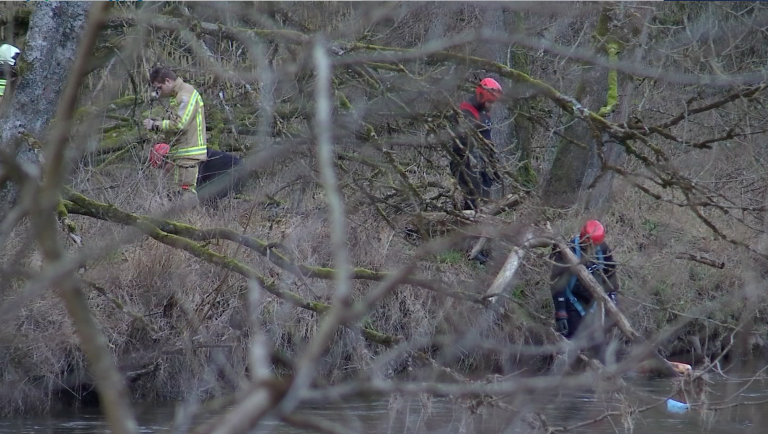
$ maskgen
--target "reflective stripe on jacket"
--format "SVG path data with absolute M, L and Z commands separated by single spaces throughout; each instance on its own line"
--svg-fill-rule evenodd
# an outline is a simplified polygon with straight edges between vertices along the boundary
M 173 86 L 173 99 L 178 102 L 178 114 L 172 114 L 171 119 L 161 120 L 158 130 L 177 133 L 171 142 L 171 149 L 167 157 L 174 159 L 187 159 L 205 161 L 207 152 L 206 130 L 203 99 L 194 87 L 184 82 L 181 78 L 177 78 Z
M 7 80 L 4 79 L 0 79 L 0 96 L 4 96 L 5 89 L 7 84 Z

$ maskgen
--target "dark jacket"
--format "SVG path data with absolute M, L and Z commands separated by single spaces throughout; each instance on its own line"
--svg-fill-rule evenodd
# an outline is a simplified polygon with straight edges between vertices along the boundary
M 494 181 L 498 176 L 491 168 L 486 160 L 495 160 L 496 156 L 488 154 L 488 147 L 481 148 L 477 132 L 484 139 L 490 142 L 491 138 L 491 122 L 490 115 L 484 110 L 473 95 L 458 107 L 465 118 L 461 123 L 456 115 L 452 116 L 453 131 L 459 142 L 453 140 L 452 151 L 458 161 L 451 157 L 450 166 L 451 172 L 466 195 L 464 209 L 477 209 L 477 197 L 490 198 L 490 190 Z
M 0 78 L 5 80 L 17 78 L 17 67 L 8 65 L 0 62 Z
M 222 177 L 228 178 L 225 186 L 220 186 L 217 190 L 211 197 L 218 198 L 222 198 L 230 194 L 235 194 L 240 192 L 243 182 L 243 178 L 235 180 L 235 171 L 233 170 L 241 164 L 241 159 L 232 154 L 207 148 L 207 159 L 200 164 L 198 175 L 198 188 L 202 194 L 206 185 Z M 208 186 L 210 188 L 215 186 Z
M 475 96 L 472 96 L 462 103 L 459 108 L 465 119 L 485 140 L 491 141 L 491 119 L 489 114 L 482 109 Z M 453 147 L 453 152 L 462 160 L 466 158 L 467 151 L 471 152 L 473 157 L 476 158 L 475 153 L 477 149 L 476 143 L 468 137 L 470 135 L 463 131 L 461 125 L 456 116 L 452 116 L 452 124 L 457 127 L 453 130 L 459 139 L 460 145 L 454 142 Z
M 602 287 L 606 294 L 619 291 L 619 283 L 616 271 L 616 264 L 610 248 L 604 241 L 600 246 L 604 256 L 601 270 L 595 252 L 590 256 L 586 249 L 582 247 L 580 259 L 587 269 L 591 271 L 593 276 Z M 566 297 L 565 291 L 573 274 L 560 251 L 557 250 L 550 255 L 550 260 L 554 262 L 550 277 L 550 288 L 555 306 L 555 311 L 575 311 L 576 307 Z M 593 298 L 588 289 L 584 287 L 577 276 L 576 282 L 571 292 L 586 311 L 589 307 Z M 574 251 L 573 238 L 568 245 Z

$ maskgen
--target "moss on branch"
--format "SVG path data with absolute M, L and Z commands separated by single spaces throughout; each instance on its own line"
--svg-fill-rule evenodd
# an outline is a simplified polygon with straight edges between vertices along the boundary
M 275 250 L 269 243 L 239 234 L 232 230 L 220 228 L 210 229 L 199 229 L 193 226 L 177 222 L 138 215 L 123 211 L 113 205 L 95 201 L 66 188 L 66 200 L 62 201 L 62 208 L 70 213 L 88 216 L 137 228 L 150 237 L 164 244 L 184 251 L 206 262 L 235 272 L 249 279 L 255 280 L 269 293 L 298 307 L 321 314 L 331 309 L 328 304 L 307 300 L 293 292 L 280 289 L 275 282 L 266 278 L 250 267 L 237 260 L 215 252 L 198 244 L 198 242 L 216 239 L 228 240 L 243 245 L 267 257 L 272 263 L 285 270 L 297 275 L 330 280 L 334 278 L 335 270 L 331 268 L 309 266 L 296 264 Z M 445 288 L 437 282 L 408 276 L 403 283 L 428 289 L 446 296 L 476 303 L 485 306 L 488 302 L 476 294 Z M 385 346 L 390 346 L 402 340 L 399 336 L 388 335 L 369 328 L 362 328 L 361 332 L 367 339 Z M 392 275 L 388 272 L 378 272 L 359 267 L 353 269 L 353 278 L 363 280 L 382 281 Z
M 617 104 L 618 96 L 618 85 L 617 72 L 615 69 L 611 69 L 608 74 L 608 88 L 606 105 L 599 110 L 598 115 L 605 116 L 613 112 Z M 618 62 L 618 54 L 620 51 L 620 44 L 616 41 L 612 41 L 607 44 L 607 51 L 611 62 Z
M 81 245 L 81 238 L 77 231 L 77 227 L 74 222 L 69 219 L 69 214 L 64 200 L 60 200 L 56 207 L 56 212 L 57 220 L 62 224 L 71 240 L 75 242 L 77 245 Z
M 336 270 L 332 268 L 296 264 L 274 248 L 274 244 L 241 234 L 231 229 L 222 228 L 200 229 L 190 225 L 174 221 L 143 216 L 125 212 L 113 206 L 93 200 L 71 190 L 67 190 L 66 195 L 70 204 L 67 208 L 70 212 L 126 225 L 135 226 L 139 224 L 148 224 L 160 231 L 162 236 L 177 236 L 187 240 L 199 242 L 214 240 L 226 240 L 239 244 L 252 250 L 265 257 L 276 266 L 297 276 L 333 280 Z M 475 303 L 484 306 L 488 303 L 477 295 L 472 293 L 448 288 L 435 281 L 414 277 L 407 277 L 403 283 L 430 290 L 445 296 Z M 392 276 L 392 272 L 380 272 L 358 267 L 352 269 L 352 279 L 382 282 Z M 193 253 L 199 257 L 203 257 L 210 262 L 223 266 L 237 272 L 248 272 L 233 263 L 229 263 L 220 258 L 215 258 L 196 249 Z M 151 231 L 146 234 L 154 238 L 155 232 Z M 168 238 L 169 242 L 177 242 L 174 238 Z M 187 250 L 185 245 L 175 246 Z

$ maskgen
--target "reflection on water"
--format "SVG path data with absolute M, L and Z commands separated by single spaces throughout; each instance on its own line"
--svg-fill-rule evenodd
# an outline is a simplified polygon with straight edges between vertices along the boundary
M 554 390 L 549 393 L 506 398 L 503 403 L 515 411 L 487 408 L 471 417 L 464 408 L 447 399 L 422 400 L 417 398 L 408 398 L 350 403 L 301 409 L 301 415 L 323 418 L 345 427 L 347 432 L 395 434 L 400 433 L 533 433 L 531 417 L 521 417 L 521 412 L 540 411 L 549 427 L 571 426 L 597 418 L 607 411 L 621 411 L 620 398 L 609 393 L 597 394 L 586 391 L 567 393 Z M 638 434 L 725 434 L 765 432 L 763 414 L 768 415 L 768 403 L 735 407 L 719 411 L 711 418 L 702 417 L 700 413 L 671 414 L 661 405 L 636 415 L 631 426 L 625 426 L 619 414 L 598 422 L 567 431 L 575 433 L 603 434 L 631 432 Z M 0 420 L 0 433 L 38 433 L 57 434 L 72 433 L 91 434 L 108 432 L 107 424 L 97 410 L 85 410 L 69 414 L 56 414 L 40 417 L 19 417 Z M 710 384 L 709 401 L 715 406 L 735 395 L 728 403 L 768 400 L 768 384 L 761 380 L 750 382 L 718 379 Z M 136 404 L 135 408 L 142 433 L 170 432 L 176 411 L 175 403 Z M 650 381 L 631 379 L 627 382 L 636 393 L 627 398 L 629 403 L 639 408 L 655 403 L 654 397 L 665 397 L 671 389 L 670 382 L 665 380 Z M 282 434 L 305 432 L 279 422 L 269 421 L 263 423 L 252 432 Z

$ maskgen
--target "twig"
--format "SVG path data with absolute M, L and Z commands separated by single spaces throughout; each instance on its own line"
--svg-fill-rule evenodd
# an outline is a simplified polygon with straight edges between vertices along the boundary
M 258 253 L 280 268 L 297 276 L 330 280 L 334 278 L 336 269 L 297 264 L 273 248 L 271 243 L 243 235 L 231 229 L 221 228 L 199 229 L 193 226 L 172 221 L 128 213 L 116 207 L 92 200 L 78 193 L 68 190 L 66 197 L 69 202 L 63 202 L 68 213 L 83 215 L 116 223 L 141 228 L 141 224 L 145 223 L 159 228 L 162 232 L 198 242 L 219 239 L 227 240 L 244 246 Z M 474 293 L 447 288 L 437 281 L 410 276 L 405 279 L 403 283 L 423 288 L 448 297 L 469 301 L 484 306 L 486 302 Z M 357 267 L 351 270 L 351 278 L 360 280 L 383 281 L 394 273 L 388 272 L 379 272 Z
M 290 414 L 300 402 L 300 396 L 312 381 L 316 368 L 316 361 L 341 322 L 343 312 L 348 309 L 351 298 L 349 255 L 345 234 L 344 209 L 333 169 L 334 161 L 331 138 L 331 68 L 323 40 L 318 38 L 313 49 L 313 58 L 317 75 L 315 87 L 316 112 L 314 125 L 318 146 L 318 161 L 330 213 L 332 246 L 334 251 L 334 261 L 337 267 L 334 281 L 336 285 L 333 304 L 328 314 L 321 323 L 308 348 L 299 362 L 295 377 L 291 387 L 279 406 L 279 413 L 284 415 Z
M 725 262 L 721 261 L 717 261 L 706 257 L 700 254 L 683 253 L 679 253 L 674 257 L 677 259 L 683 259 L 692 261 L 700 263 L 714 268 L 723 269 L 725 266 Z
M 566 427 L 552 427 L 547 431 L 550 433 L 565 432 L 570 431 L 599 422 L 611 416 L 621 416 L 623 415 L 622 411 L 608 411 L 593 419 L 585 421 Z M 667 402 L 668 399 L 672 397 L 672 395 L 669 397 L 652 404 L 634 410 L 633 413 L 641 413 L 647 411 Z
M 108 294 L 107 290 L 93 281 L 86 279 L 82 279 L 85 283 L 108 300 L 113 304 L 113 306 L 138 322 L 144 327 L 153 335 L 158 335 L 159 331 L 152 324 L 148 323 L 145 317 L 132 311 L 124 306 L 123 303 Z
M 85 78 L 89 58 L 112 3 L 95 3 L 89 8 L 83 6 L 82 14 L 87 15 L 84 31 L 70 75 L 56 111 L 55 123 L 47 149 L 44 170 L 44 181 L 38 189 L 37 200 L 33 221 L 38 239 L 46 259 L 53 262 L 61 260 L 64 256 L 55 234 L 55 211 L 59 203 L 60 189 L 67 171 L 65 153 L 79 91 Z M 91 371 L 95 377 L 101 403 L 110 427 L 118 434 L 132 434 L 138 432 L 138 426 L 129 402 L 127 387 L 115 364 L 104 336 L 92 315 L 83 293 L 75 277 L 71 273 L 64 276 L 58 285 L 68 313 L 75 325 L 81 345 L 91 365 Z

